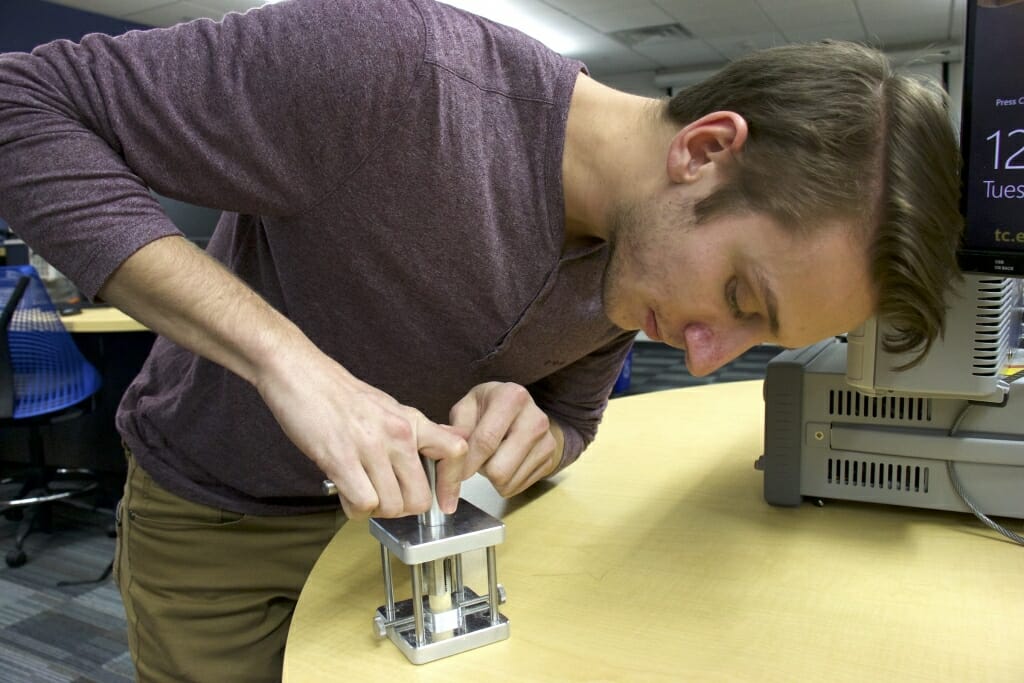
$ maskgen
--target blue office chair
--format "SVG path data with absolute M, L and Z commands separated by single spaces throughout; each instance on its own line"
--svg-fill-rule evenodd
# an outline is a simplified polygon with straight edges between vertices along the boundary
M 82 355 L 62 323 L 37 272 L 30 266 L 7 266 L 0 270 L 0 429 L 27 429 L 30 461 L 27 476 L 20 480 L 10 478 L 0 481 L 8 491 L 20 486 L 19 493 L 12 499 L 0 500 L 0 508 L 6 517 L 20 520 L 14 547 L 6 555 L 6 564 L 11 567 L 21 566 L 28 560 L 22 546 L 38 521 L 49 524 L 50 507 L 55 502 L 90 493 L 98 488 L 98 483 L 88 470 L 54 468 L 46 465 L 43 449 L 42 427 L 83 414 L 101 385 L 99 373 Z

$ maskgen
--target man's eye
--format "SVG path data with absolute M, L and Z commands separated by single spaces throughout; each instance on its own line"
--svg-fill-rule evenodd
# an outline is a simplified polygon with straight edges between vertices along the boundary
M 726 289 L 726 297 L 729 308 L 734 317 L 740 320 L 746 320 L 755 317 L 756 313 L 748 313 L 741 310 L 738 299 L 738 278 L 733 277 L 728 283 Z
M 738 282 L 737 278 L 731 278 L 727 284 L 726 289 L 726 297 L 729 308 L 735 317 L 740 318 L 745 314 L 740 310 L 737 296 Z

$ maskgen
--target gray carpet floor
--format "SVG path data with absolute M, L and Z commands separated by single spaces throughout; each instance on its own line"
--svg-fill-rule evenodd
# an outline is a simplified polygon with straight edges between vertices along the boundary
M 90 580 L 100 576 L 112 560 L 115 541 L 106 534 L 112 520 L 112 510 L 59 506 L 54 510 L 53 533 L 36 533 L 29 537 L 25 549 L 30 561 L 21 568 L 0 567 L 0 683 L 124 683 L 133 680 L 134 671 L 127 649 L 124 613 L 117 589 L 109 577 L 94 583 L 61 587 L 58 582 Z M 777 352 L 776 348 L 756 348 L 709 377 L 696 378 L 686 373 L 684 354 L 661 344 L 638 342 L 632 356 L 630 386 L 619 395 L 629 395 L 705 383 L 763 378 L 766 364 Z M 17 523 L 0 518 L 0 547 L 5 553 L 13 544 Z
M 27 564 L 18 568 L 0 568 L 0 680 L 4 683 L 67 682 L 125 683 L 133 680 L 134 672 L 127 648 L 124 613 L 119 594 L 110 577 L 99 582 L 73 586 L 59 586 L 58 582 L 87 580 L 99 578 L 112 560 L 115 540 L 106 535 L 113 513 L 109 510 L 82 509 L 63 505 L 54 508 L 53 533 L 33 533 L 26 541 Z M 0 547 L 6 552 L 13 544 L 17 523 L 0 519 Z

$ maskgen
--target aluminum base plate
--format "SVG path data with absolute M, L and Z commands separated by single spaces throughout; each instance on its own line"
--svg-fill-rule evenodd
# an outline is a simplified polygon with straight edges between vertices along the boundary
M 430 642 L 430 632 L 426 633 L 427 642 L 421 645 L 416 645 L 415 628 L 412 623 L 413 613 L 412 598 L 395 603 L 395 621 L 408 621 L 407 625 L 386 628 L 388 637 L 413 664 L 422 664 L 507 639 L 511 633 L 508 619 L 499 612 L 498 623 L 492 625 L 489 609 L 484 609 L 465 615 L 465 628 L 458 629 L 447 639 Z M 465 602 L 478 597 L 476 593 L 468 588 L 464 588 Z M 381 606 L 376 613 L 382 618 L 386 618 L 385 607 Z M 425 596 L 423 608 L 427 609 Z

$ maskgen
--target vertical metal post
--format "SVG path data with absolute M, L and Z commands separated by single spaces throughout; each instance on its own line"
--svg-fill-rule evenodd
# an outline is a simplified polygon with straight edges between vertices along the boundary
M 457 598 L 458 603 L 461 604 L 465 599 L 464 587 L 463 570 L 462 554 L 459 554 L 454 557 L 455 562 L 454 581 L 454 588 Z
M 451 590 L 451 576 L 445 572 L 445 564 L 446 558 L 441 558 L 423 563 L 426 590 L 428 597 L 450 594 Z
M 457 611 L 458 619 L 458 626 L 453 630 L 457 631 L 465 627 L 465 617 L 460 608 L 463 601 L 462 586 L 455 583 L 456 578 L 455 565 L 456 558 L 461 556 L 449 556 L 444 559 L 444 569 L 446 580 L 446 585 L 451 597 L 451 607 Z
M 425 645 L 424 613 L 422 599 L 422 577 L 420 564 L 411 564 L 412 580 L 412 604 L 414 617 L 415 639 L 417 646 L 421 646 Z
M 443 512 L 440 507 L 437 499 L 436 484 L 436 462 L 423 456 L 419 456 L 425 470 L 432 496 L 430 509 L 426 512 L 419 514 L 418 519 L 420 525 L 430 527 L 437 527 L 444 526 L 448 520 L 448 515 Z
M 389 623 L 395 619 L 395 604 L 393 586 L 393 580 L 390 559 L 390 554 L 385 546 L 381 543 L 381 560 L 386 593 L 385 596 L 386 601 L 385 606 L 386 611 L 385 615 Z
M 488 581 L 488 599 L 491 622 L 492 626 L 500 623 L 500 616 L 498 611 L 499 599 L 496 570 L 496 551 L 494 546 L 488 546 L 486 550 Z

